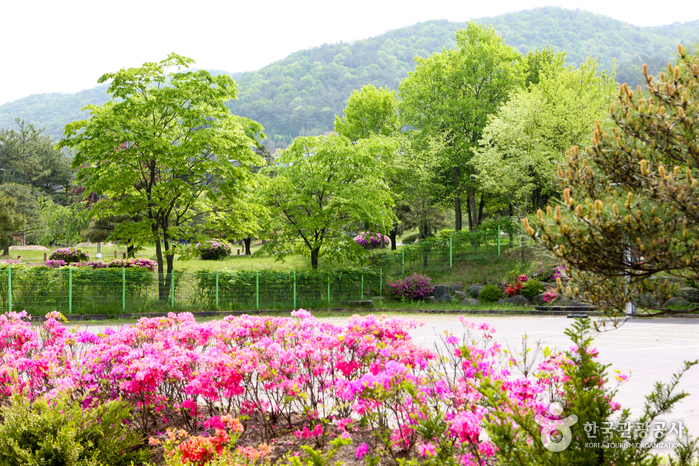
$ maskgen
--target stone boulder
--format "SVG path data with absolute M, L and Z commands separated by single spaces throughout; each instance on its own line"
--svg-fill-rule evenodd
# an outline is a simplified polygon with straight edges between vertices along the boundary
M 542 306 L 546 304 L 544 301 L 544 294 L 542 293 L 535 296 L 531 298 L 531 303 L 536 306 Z
M 441 295 L 438 302 L 452 302 L 452 296 L 448 293 Z
M 683 287 L 678 290 L 677 295 L 685 299 L 690 303 L 699 303 L 699 289 L 691 287 Z
M 347 301 L 343 303 L 345 305 L 349 307 L 356 307 L 371 308 L 375 308 L 373 300 L 357 300 L 355 301 Z
M 504 304 L 518 306 L 527 306 L 531 305 L 530 301 L 526 298 L 520 295 L 517 295 L 498 301 L 498 304 Z
M 470 306 L 475 306 L 480 304 L 479 300 L 477 299 L 467 297 L 461 300 L 462 304 L 464 304 Z
M 450 289 L 450 285 L 435 285 L 434 288 L 433 295 L 438 302 L 441 298 L 441 297 L 449 293 Z
M 451 288 L 452 293 L 460 292 L 464 292 L 464 286 L 459 284 L 453 284 L 452 283 Z
M 477 298 L 484 287 L 485 286 L 477 285 L 473 285 L 468 287 L 467 291 L 470 296 L 474 298 Z

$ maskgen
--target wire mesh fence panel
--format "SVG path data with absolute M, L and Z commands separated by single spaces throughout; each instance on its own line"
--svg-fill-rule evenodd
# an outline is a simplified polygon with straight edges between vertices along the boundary
M 8 278 L 9 273 L 7 268 L 0 268 L 0 298 L 2 307 L 1 308 L 0 313 L 8 312 L 12 310 L 10 305 L 11 299 L 9 295 L 11 283 L 11 279 Z
M 29 314 L 43 314 L 53 311 L 58 311 L 68 314 L 72 313 L 72 304 L 69 291 L 71 285 L 72 273 L 71 268 L 40 270 L 29 268 L 20 268 L 11 270 L 12 278 L 12 306 L 14 311 L 26 310 Z

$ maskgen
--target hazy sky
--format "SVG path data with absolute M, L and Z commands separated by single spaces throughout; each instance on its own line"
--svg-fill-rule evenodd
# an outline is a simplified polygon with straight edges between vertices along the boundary
M 163 59 L 171 52 L 194 58 L 198 68 L 219 69 L 231 72 L 255 70 L 297 51 L 328 43 L 364 39 L 394 29 L 432 19 L 446 19 L 459 22 L 542 6 L 558 6 L 601 14 L 641 26 L 658 25 L 699 19 L 699 2 L 685 2 L 683 6 L 666 7 L 655 1 L 652 7 L 643 6 L 643 2 L 622 0 L 549 1 L 525 0 L 462 1 L 432 0 L 418 2 L 387 0 L 322 1 L 316 0 L 275 0 L 271 1 L 213 0 L 187 1 L 119 0 L 108 2 L 98 0 L 4 1 L 0 29 L 0 104 L 32 94 L 51 92 L 73 92 L 92 87 L 103 73 Z

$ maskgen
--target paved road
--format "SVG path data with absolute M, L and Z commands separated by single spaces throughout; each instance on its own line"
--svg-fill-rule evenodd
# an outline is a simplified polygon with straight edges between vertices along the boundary
M 594 344 L 599 350 L 601 363 L 613 363 L 609 370 L 631 371 L 630 380 L 620 386 L 616 399 L 625 408 L 630 408 L 633 416 L 640 414 L 646 396 L 651 392 L 656 381 L 668 382 L 674 373 L 682 367 L 682 361 L 699 359 L 699 319 L 657 319 L 649 320 L 635 319 L 628 322 L 618 329 L 596 334 Z M 564 317 L 524 316 L 520 317 L 506 316 L 475 316 L 468 319 L 476 323 L 486 322 L 498 329 L 494 339 L 504 346 L 519 348 L 524 334 L 532 341 L 540 340 L 544 346 L 565 350 L 570 346 L 570 342 L 563 332 L 572 321 Z M 685 374 L 679 388 L 691 394 L 678 404 L 677 410 L 663 418 L 668 424 L 682 422 L 695 436 L 699 434 L 699 364 Z M 456 315 L 430 315 L 418 314 L 404 316 L 425 323 L 411 332 L 416 343 L 428 347 L 434 347 L 445 330 L 458 336 L 463 329 Z M 347 318 L 322 318 L 341 325 L 346 322 Z

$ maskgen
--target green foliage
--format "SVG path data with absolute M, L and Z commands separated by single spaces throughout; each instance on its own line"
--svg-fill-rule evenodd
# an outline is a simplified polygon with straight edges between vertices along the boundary
M 17 213 L 23 215 L 26 220 L 24 227 L 28 244 L 36 244 L 42 233 L 44 225 L 42 221 L 40 206 L 36 195 L 34 194 L 29 186 L 16 183 L 4 183 L 0 185 L 0 191 L 6 195 L 15 199 L 16 203 L 15 209 Z
M 9 246 L 12 240 L 11 236 L 23 228 L 26 222 L 25 216 L 18 212 L 17 211 L 16 206 L 17 200 L 6 195 L 0 191 L 0 245 L 5 246 Z
M 626 303 L 634 301 L 646 286 L 652 285 L 654 297 L 662 304 L 675 290 L 662 274 L 684 277 L 699 272 L 699 205 L 697 194 L 697 179 L 699 175 L 699 150 L 695 144 L 699 135 L 695 121 L 699 118 L 699 72 L 699 56 L 690 56 L 683 53 L 676 66 L 671 66 L 657 80 L 648 75 L 648 88 L 634 91 L 623 85 L 609 111 L 614 124 L 609 132 L 600 124 L 595 126 L 592 142 L 583 152 L 573 147 L 560 171 L 564 199 L 560 204 L 537 213 L 536 230 L 527 224 L 525 229 L 565 263 L 571 271 L 568 294 L 599 306 L 613 319 L 624 320 Z M 651 312 L 664 312 L 668 310 L 656 309 Z
M 383 233 L 389 229 L 395 218 L 390 209 L 393 203 L 384 176 L 384 166 L 395 148 L 391 139 L 378 137 L 353 142 L 343 136 L 315 137 L 299 138 L 278 158 L 279 166 L 267 168 L 264 172 L 276 175 L 270 181 L 264 194 L 263 201 L 271 213 L 267 231 L 275 233 L 260 251 L 276 255 L 280 259 L 293 252 L 310 256 L 312 268 L 317 269 L 319 258 L 328 255 L 341 259 L 358 258 L 365 250 L 355 243 L 351 234 L 358 224 L 371 225 L 371 230 Z
M 488 303 L 492 302 L 496 302 L 503 298 L 503 294 L 502 290 L 496 285 L 494 284 L 491 284 L 484 286 L 478 296 L 479 301 Z
M 350 97 L 347 105 L 344 110 L 344 120 L 336 116 L 334 126 L 337 133 L 354 141 L 377 135 L 384 136 L 391 136 L 399 132 L 398 115 L 398 103 L 395 91 L 383 88 L 377 89 L 372 85 L 364 85 L 360 91 L 354 91 Z
M 52 197 L 55 201 L 68 202 L 69 198 L 68 194 L 72 179 L 72 175 L 70 167 L 70 159 L 54 148 L 49 137 L 43 134 L 43 129 L 36 129 L 33 124 L 27 124 L 16 117 L 15 123 L 18 130 L 0 128 L 0 183 L 21 183 L 37 193 Z
M 403 245 L 412 244 L 420 237 L 420 234 L 418 233 L 412 233 L 414 234 L 406 235 L 402 240 Z
M 2 423 L 0 427 L 0 463 L 9 466 L 40 465 L 71 466 L 128 466 L 132 464 L 142 464 L 147 458 L 147 451 L 140 449 L 143 440 L 123 422 L 130 420 L 130 406 L 120 401 L 111 401 L 84 409 L 81 401 L 72 401 L 68 395 L 62 395 L 48 403 L 44 398 L 32 402 L 20 395 L 14 395 L 11 399 L 10 405 L 2 408 Z
M 80 204 L 73 204 L 69 206 L 63 206 L 56 203 L 50 198 L 43 197 L 38 199 L 41 212 L 41 222 L 43 226 L 39 240 L 40 244 L 47 246 L 50 245 L 58 245 L 62 246 L 77 243 L 81 241 L 83 237 L 83 233 L 89 224 L 89 219 L 85 216 Z
M 200 212 L 208 210 L 210 203 L 220 196 L 234 196 L 237 189 L 245 189 L 247 180 L 252 176 L 247 167 L 262 164 L 262 160 L 250 149 L 257 143 L 254 137 L 262 132 L 262 127 L 254 122 L 231 114 L 224 103 L 237 95 L 236 83 L 227 75 L 213 76 L 205 71 L 179 71 L 193 63 L 192 59 L 173 54 L 162 61 L 103 75 L 98 82 L 110 81 L 109 91 L 114 98 L 102 106 L 88 106 L 92 118 L 68 124 L 65 129 L 66 137 L 57 146 L 73 148 L 76 153 L 73 163 L 86 190 L 107 197 L 91 207 L 93 217 L 127 216 L 132 220 L 118 225 L 115 232 L 116 237 L 146 239 L 155 243 L 159 272 L 172 272 L 174 259 L 173 243 L 190 236 L 189 224 Z M 161 300 L 166 300 L 169 278 L 162 278 Z
M 604 426 L 606 422 L 626 423 L 630 426 L 651 425 L 655 419 L 671 411 L 674 405 L 688 395 L 684 392 L 674 393 L 682 374 L 698 362 L 685 362 L 683 368 L 667 383 L 657 382 L 654 390 L 647 398 L 640 418 L 631 421 L 629 409 L 620 410 L 613 399 L 617 392 L 617 387 L 610 387 L 607 370 L 610 366 L 599 363 L 597 350 L 592 346 L 591 325 L 588 319 L 579 319 L 565 332 L 573 344 L 573 349 L 565 353 L 566 358 L 555 363 L 561 365 L 566 383 L 553 382 L 551 397 L 563 407 L 562 419 L 573 414 L 578 419 L 570 428 L 572 432 L 572 442 L 563 451 L 553 452 L 544 447 L 541 437 L 541 427 L 532 411 L 517 406 L 516 401 L 506 399 L 497 385 L 503 381 L 483 384 L 480 390 L 492 409 L 486 418 L 486 428 L 491 440 L 498 448 L 498 465 L 538 466 L 542 464 L 563 465 L 575 464 L 586 465 L 613 464 L 617 466 L 630 466 L 634 465 L 653 466 L 660 464 L 660 458 L 650 452 L 654 442 L 662 442 L 665 437 L 665 432 L 658 438 L 654 432 L 647 431 L 649 438 L 623 438 L 620 429 L 611 429 L 606 435 L 601 428 L 596 431 L 596 438 L 589 438 L 585 431 L 585 425 Z M 628 444 L 627 448 L 608 448 L 608 444 Z M 542 357 L 551 357 L 545 349 Z M 632 432 L 635 437 L 638 433 L 637 426 Z M 530 360 L 535 361 L 537 357 L 529 355 Z M 525 348 L 523 356 L 532 349 Z
M 457 47 L 432 55 L 427 59 L 417 58 L 415 71 L 409 73 L 399 86 L 401 117 L 405 124 L 414 127 L 422 137 L 441 141 L 444 146 L 439 158 L 439 172 L 443 178 L 443 200 L 454 203 L 457 231 L 462 229 L 461 198 L 466 196 L 470 206 L 469 224 L 473 229 L 479 224 L 476 205 L 473 167 L 470 163 L 473 148 L 480 137 L 489 115 L 494 113 L 509 97 L 510 92 L 517 88 L 523 80 L 521 54 L 506 44 L 493 29 L 470 22 L 467 29 L 457 31 Z
M 523 285 L 520 294 L 529 300 L 545 291 L 544 287 L 539 280 L 533 279 L 528 279 Z
M 331 448 L 324 453 L 307 445 L 302 445 L 301 447 L 308 457 L 304 458 L 293 456 L 286 457 L 287 463 L 288 466 L 340 466 L 345 463 L 336 460 L 333 464 L 332 460 L 341 447 L 352 444 L 352 439 L 345 439 L 341 437 L 338 437 L 330 442 Z
M 486 192 L 505 197 L 520 218 L 526 215 L 529 206 L 544 207 L 549 197 L 558 195 L 559 188 L 555 182 L 556 167 L 563 161 L 565 151 L 573 146 L 586 143 L 591 137 L 595 120 L 604 120 L 615 88 L 613 77 L 599 71 L 595 59 L 588 59 L 577 68 L 564 68 L 560 60 L 542 64 L 536 83 L 520 90 L 490 118 L 473 160 L 478 173 L 478 178 Z

